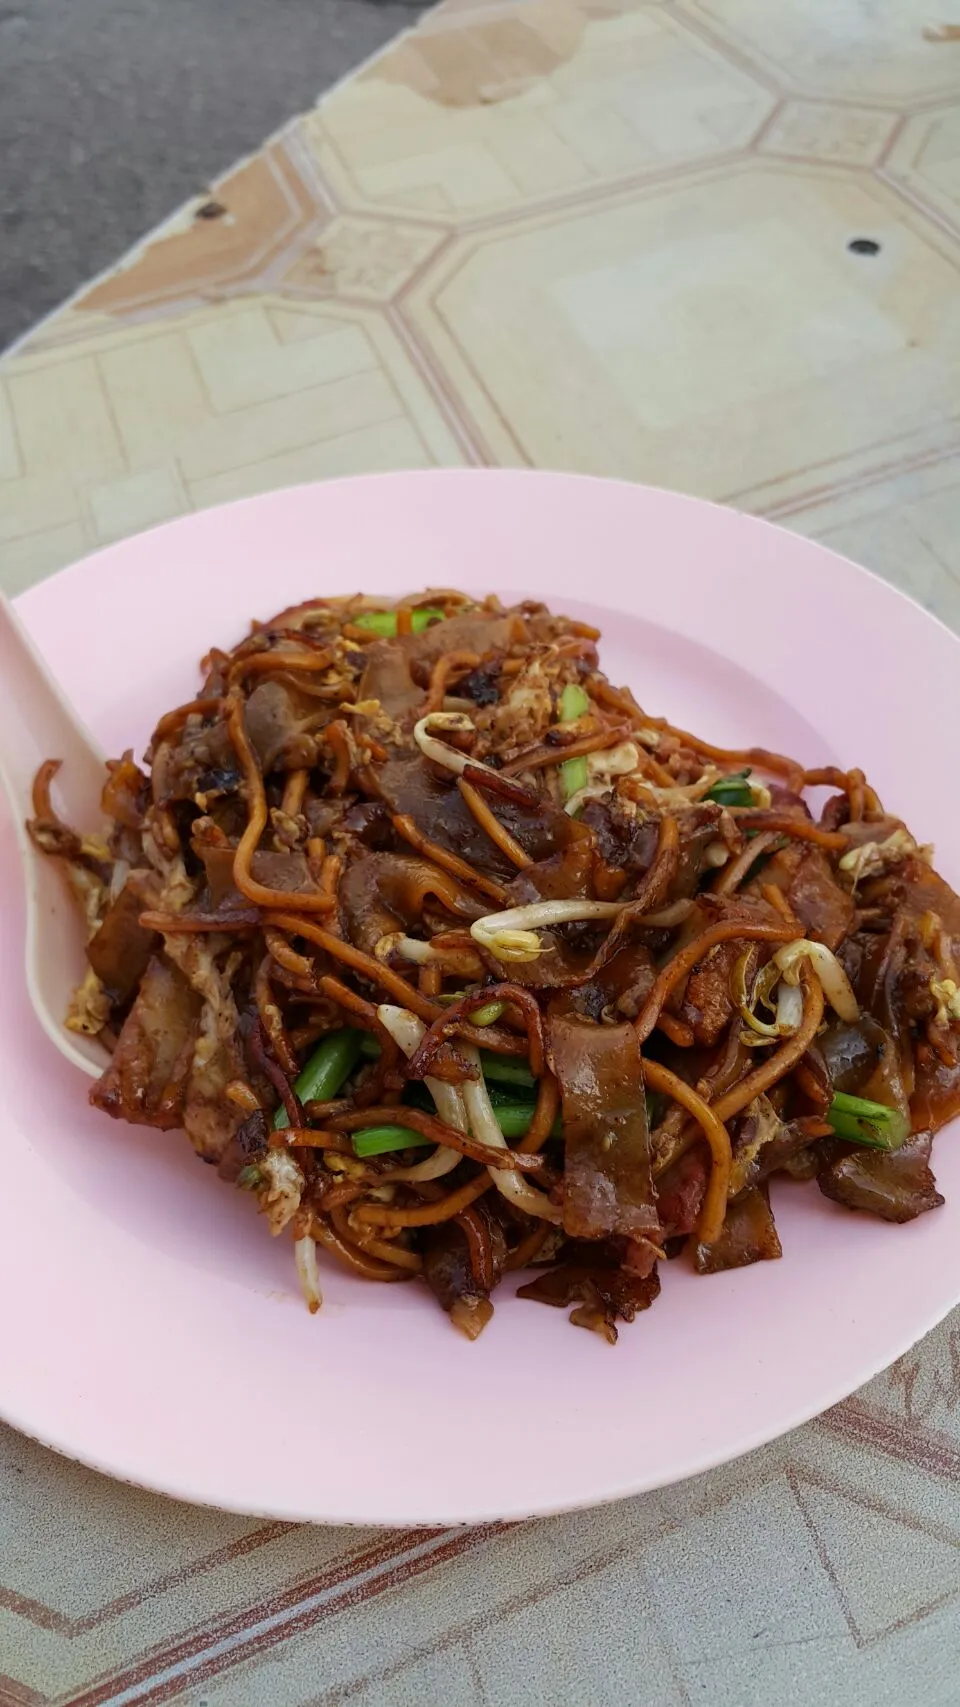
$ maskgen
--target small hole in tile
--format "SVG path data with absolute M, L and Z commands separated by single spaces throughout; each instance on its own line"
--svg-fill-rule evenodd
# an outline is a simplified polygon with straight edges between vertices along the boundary
M 859 237 L 850 241 L 847 246 L 850 252 L 858 255 L 875 256 L 880 252 L 881 245 L 875 240 L 869 238 Z

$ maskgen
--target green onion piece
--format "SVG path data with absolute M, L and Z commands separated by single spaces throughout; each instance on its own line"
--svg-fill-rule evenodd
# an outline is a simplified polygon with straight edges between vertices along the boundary
M 241 1169 L 236 1180 L 237 1186 L 245 1190 L 252 1190 L 257 1188 L 261 1183 L 262 1176 L 260 1170 L 256 1165 L 248 1164 Z
M 354 626 L 371 632 L 380 637 L 389 638 L 396 636 L 398 615 L 394 609 L 385 611 L 365 611 L 354 618 Z M 440 609 L 432 607 L 424 607 L 413 611 L 411 615 L 412 633 L 421 633 L 430 623 L 444 619 L 444 612 Z
M 563 762 L 559 767 L 561 791 L 564 801 L 569 801 L 579 790 L 587 785 L 588 779 L 588 770 L 586 757 L 578 757 Z
M 355 1153 L 360 1159 L 393 1151 L 427 1145 L 431 1142 L 418 1133 L 398 1125 L 387 1124 L 359 1130 L 351 1136 Z M 506 1140 L 521 1138 L 528 1132 L 534 1115 L 534 1104 L 528 1103 L 504 1103 L 495 1107 L 497 1121 Z M 550 1136 L 557 1137 L 562 1136 L 562 1126 L 558 1116 Z
M 585 715 L 590 709 L 590 701 L 589 697 L 582 687 L 574 683 L 569 683 L 563 688 L 558 707 L 558 718 L 561 723 L 572 722 Z
M 323 1038 L 294 1083 L 293 1089 L 301 1102 L 313 1100 L 325 1101 L 335 1097 L 356 1065 L 361 1053 L 361 1033 L 352 1028 L 346 1028 Z M 289 1120 L 285 1110 L 282 1106 L 273 1117 L 274 1130 L 281 1130 L 289 1126 Z
M 486 1080 L 530 1088 L 536 1084 L 528 1065 L 514 1057 L 497 1055 L 490 1051 L 480 1050 L 480 1057 L 483 1074 Z
M 351 1135 L 356 1156 L 362 1158 L 418 1146 L 428 1146 L 431 1141 L 411 1129 L 392 1124 L 385 1124 L 359 1130 Z
M 844 1093 L 836 1093 L 825 1117 L 837 1136 L 845 1140 L 881 1150 L 897 1150 L 910 1133 L 910 1122 L 896 1110 L 885 1105 Z
M 378 1059 L 381 1053 L 381 1046 L 377 1038 L 372 1033 L 363 1033 L 360 1045 L 360 1056 L 365 1060 L 373 1060 Z
M 529 1129 L 533 1119 L 534 1105 L 528 1102 L 516 1102 L 502 1103 L 498 1101 L 493 1107 L 497 1122 L 505 1138 L 512 1139 L 523 1137 Z M 562 1125 L 558 1115 L 551 1131 L 551 1136 L 557 1137 L 562 1135 Z
M 477 1026 L 486 1026 L 495 1023 L 501 1016 L 504 1011 L 505 1003 L 497 1001 L 493 1001 L 477 1009 L 468 1016 L 471 1023 Z
M 753 794 L 748 779 L 750 775 L 749 768 L 740 772 L 721 777 L 706 794 L 704 798 L 726 807 L 737 806 L 750 806 L 753 802 Z

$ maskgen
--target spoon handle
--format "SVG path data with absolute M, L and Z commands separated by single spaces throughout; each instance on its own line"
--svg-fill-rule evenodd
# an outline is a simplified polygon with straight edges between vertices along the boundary
M 90 1075 L 101 1072 L 106 1058 L 98 1040 L 65 1030 L 63 1023 L 72 992 L 86 971 L 82 922 L 55 860 L 37 852 L 26 832 L 26 820 L 33 815 L 32 786 L 37 769 L 45 759 L 60 759 L 63 766 L 54 784 L 64 819 L 80 830 L 96 830 L 102 823 L 100 796 L 104 780 L 104 761 L 99 749 L 58 688 L 9 602 L 0 594 L 0 778 L 8 800 L 21 855 L 26 889 L 26 974 L 29 993 L 40 1023 L 63 1054 Z

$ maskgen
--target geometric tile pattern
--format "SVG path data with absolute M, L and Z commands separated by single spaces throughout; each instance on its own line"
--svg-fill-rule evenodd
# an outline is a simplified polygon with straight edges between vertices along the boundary
M 208 503 L 307 478 L 390 467 L 494 462 L 612 472 L 708 495 L 778 520 L 868 564 L 960 630 L 960 3 L 951 0 L 576 0 L 450 0 L 213 188 L 214 218 L 191 203 L 0 362 L 0 582 L 14 592 L 99 544 Z M 508 1528 L 392 1532 L 317 1530 L 194 1510 L 109 1481 L 0 1429 L 0 1707 L 103 1707 L 182 1700 L 194 1707 L 422 1707 L 567 1707 L 759 1707 L 902 1701 L 956 1707 L 960 1593 L 960 1314 L 833 1413 L 733 1466 L 612 1508 Z

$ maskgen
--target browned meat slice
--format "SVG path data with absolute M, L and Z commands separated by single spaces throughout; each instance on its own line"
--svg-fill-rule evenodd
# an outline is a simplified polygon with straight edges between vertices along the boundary
M 255 881 L 267 887 L 291 894 L 315 892 L 316 886 L 304 854 L 298 850 L 282 851 L 259 849 L 254 853 L 251 863 L 251 874 Z M 233 885 L 233 870 L 235 849 L 229 844 L 198 842 L 194 844 L 204 866 L 209 892 L 210 908 L 223 909 L 228 913 L 239 911 L 250 905 L 247 900 Z
M 152 798 L 155 804 L 163 806 L 176 801 L 192 800 L 198 791 L 216 794 L 235 791 L 239 785 L 237 759 L 223 718 L 201 719 L 195 716 L 188 719 L 175 740 L 160 742 L 153 755 L 151 769 Z
M 703 1201 L 709 1170 L 709 1157 L 704 1145 L 698 1144 L 683 1155 L 666 1171 L 657 1183 L 657 1199 L 664 1240 L 684 1236 L 694 1229 Z
M 87 957 L 113 1007 L 122 1006 L 130 997 L 145 972 L 151 956 L 160 945 L 156 933 L 142 927 L 139 922 L 141 912 L 153 905 L 160 887 L 159 879 L 153 874 L 139 872 L 130 876 L 119 895 L 109 906 L 102 922 L 87 947 Z
M 702 875 L 707 868 L 707 849 L 720 840 L 719 828 L 723 809 L 715 802 L 702 802 L 676 815 L 680 837 L 680 856 L 678 868 L 671 887 L 669 899 L 691 898 L 695 893 Z
M 861 1210 L 892 1222 L 903 1223 L 941 1205 L 945 1201 L 936 1189 L 936 1182 L 929 1165 L 932 1137 L 928 1130 L 913 1134 L 897 1151 L 885 1151 L 859 1146 L 830 1145 L 824 1149 L 824 1163 L 818 1175 L 820 1190 L 827 1196 L 851 1209 Z
M 493 1314 L 489 1296 L 502 1279 L 507 1251 L 503 1227 L 481 1200 L 454 1218 L 429 1230 L 423 1255 L 424 1279 L 455 1325 L 471 1339 L 475 1339 Z
M 423 897 L 428 897 L 431 905 L 449 911 L 451 926 L 456 919 L 470 922 L 489 911 L 489 904 L 474 900 L 452 879 L 448 879 L 430 862 L 413 856 L 365 851 L 350 860 L 340 882 L 338 898 L 349 940 L 369 953 L 373 953 L 382 937 L 400 930 L 412 930 L 416 936 L 422 935 Z
M 766 1260 L 777 1260 L 782 1253 L 765 1185 L 748 1188 L 728 1206 L 720 1237 L 710 1247 L 698 1243 L 695 1252 L 695 1266 L 700 1274 L 712 1274 Z
M 386 716 L 398 722 L 410 721 L 424 699 L 424 690 L 414 682 L 407 654 L 396 641 L 381 640 L 373 642 L 365 652 L 365 666 L 358 692 L 359 702 L 377 700 Z
M 616 1319 L 632 1322 L 637 1314 L 651 1305 L 659 1294 L 660 1282 L 656 1271 L 641 1276 L 620 1266 L 618 1253 L 609 1247 L 572 1242 L 564 1248 L 564 1261 L 542 1273 L 518 1289 L 518 1296 L 561 1308 L 577 1304 L 569 1319 L 576 1325 L 599 1331 L 612 1345 L 617 1339 Z
M 594 1238 L 615 1234 L 637 1239 L 660 1232 L 651 1172 L 649 1136 L 640 1051 L 632 1025 L 599 1026 L 576 1015 L 553 1013 L 548 1020 L 548 1051 L 561 1089 L 565 1146 L 563 1229 L 573 1237 Z
M 808 937 L 821 941 L 834 951 L 852 927 L 855 909 L 854 902 L 849 892 L 842 889 L 833 876 L 829 863 L 819 848 L 809 847 L 801 859 L 788 891 L 788 898 Z
M 190 1072 L 202 1002 L 179 971 L 158 957 L 150 961 L 132 1009 L 122 1030 L 109 1065 L 90 1093 L 90 1101 L 113 1117 L 166 1129 L 182 1125 L 186 1083 Z
M 709 1047 L 715 1046 L 735 1011 L 729 988 L 733 970 L 743 951 L 743 944 L 733 941 L 718 945 L 709 951 L 705 959 L 695 966 L 688 979 L 680 1017 L 692 1027 L 698 1045 Z
M 314 766 L 318 756 L 317 727 L 331 716 L 329 709 L 323 710 L 316 700 L 278 680 L 265 680 L 255 688 L 246 703 L 246 720 L 250 739 L 265 775 L 272 770 L 285 770 Z
M 399 638 L 394 644 L 401 649 L 411 664 L 429 669 L 445 653 L 460 650 L 469 650 L 478 654 L 483 658 L 487 653 L 504 651 L 510 644 L 517 620 L 514 616 L 492 616 L 468 615 L 449 617 L 443 622 L 432 624 L 420 633 Z
M 477 822 L 451 781 L 437 777 L 417 753 L 397 755 L 378 768 L 376 780 L 382 798 L 392 813 L 411 817 L 421 833 L 488 875 L 513 878 L 517 869 L 500 851 Z M 546 860 L 580 834 L 579 828 L 569 816 L 544 802 L 530 808 L 491 796 L 489 802 L 497 817 L 534 862 Z
M 960 1062 L 951 1064 L 941 1059 L 930 1049 L 916 1065 L 914 1090 L 910 1102 L 911 1121 L 915 1125 L 936 1132 L 946 1123 L 960 1114 Z

